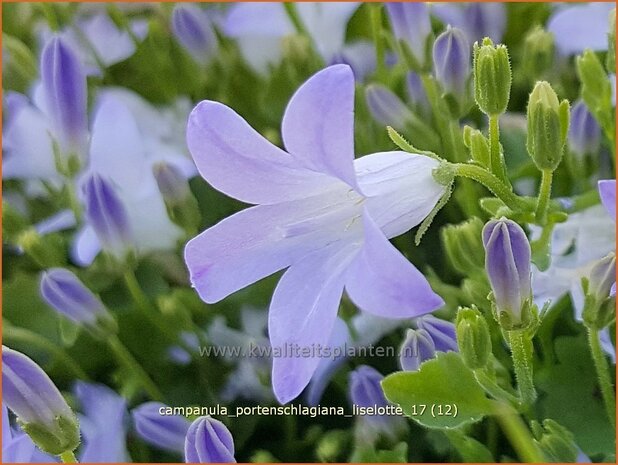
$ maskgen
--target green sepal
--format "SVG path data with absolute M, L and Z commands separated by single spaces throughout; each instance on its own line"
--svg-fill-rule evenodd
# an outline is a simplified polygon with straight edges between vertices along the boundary
M 36 423 L 24 423 L 18 420 L 19 425 L 24 432 L 28 434 L 35 444 L 43 451 L 53 455 L 59 455 L 64 452 L 69 451 L 73 451 L 80 445 L 80 432 L 77 417 L 74 415 L 70 418 L 62 416 L 55 418 L 52 425 L 43 425 Z

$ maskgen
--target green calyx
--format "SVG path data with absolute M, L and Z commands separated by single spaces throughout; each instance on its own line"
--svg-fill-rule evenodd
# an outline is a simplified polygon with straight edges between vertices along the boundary
M 456 324 L 456 331 L 457 341 L 461 355 L 466 365 L 471 369 L 478 369 L 487 366 L 492 350 L 491 339 L 488 325 L 485 319 L 475 306 L 471 308 L 460 308 L 457 315 Z
M 25 423 L 19 422 L 21 427 L 30 437 L 37 446 L 43 451 L 53 455 L 59 455 L 65 452 L 74 450 L 80 445 L 80 434 L 78 420 L 74 414 L 69 417 L 62 416 L 56 417 L 51 425 L 44 425 L 36 423 Z
M 509 56 L 506 46 L 502 45 L 494 45 L 490 38 L 485 38 L 481 45 L 475 42 L 473 51 L 474 61 L 473 67 L 474 71 L 474 91 L 476 103 L 483 112 L 488 115 L 499 115 L 505 113 L 508 103 L 511 89 L 512 77 Z

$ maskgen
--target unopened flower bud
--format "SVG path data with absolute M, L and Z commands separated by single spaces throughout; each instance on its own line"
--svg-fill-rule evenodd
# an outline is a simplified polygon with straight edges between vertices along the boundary
M 115 322 L 101 301 L 70 271 L 62 268 L 52 268 L 42 274 L 40 284 L 40 291 L 44 301 L 58 312 L 79 325 L 83 325 L 97 332 L 104 332 L 115 331 L 116 327 Z
M 394 93 L 384 86 L 376 84 L 372 84 L 366 87 L 365 95 L 368 108 L 372 116 L 378 123 L 393 127 L 398 130 L 403 130 L 413 117 L 412 113 L 406 105 Z
M 3 401 L 15 414 L 21 427 L 41 450 L 54 455 L 58 455 L 76 449 L 80 441 L 78 420 L 55 385 L 47 375 L 33 360 L 21 353 L 2 345 L 2 375 Z
M 485 267 L 492 289 L 498 320 L 506 330 L 524 323 L 527 316 L 523 312 L 529 307 L 531 300 L 531 274 L 530 269 L 531 251 L 529 242 L 523 229 L 516 223 L 506 218 L 489 221 L 483 229 L 482 236 L 486 254 L 485 261 Z
M 62 157 L 73 155 L 79 159 L 84 156 L 84 151 L 87 138 L 87 91 L 85 74 L 78 56 L 62 38 L 55 36 L 48 41 L 43 50 L 41 60 L 41 78 L 43 90 L 45 109 L 51 120 L 55 139 L 58 144 Z
M 593 265 L 587 280 L 584 280 L 584 286 L 585 296 L 584 301 L 583 320 L 589 326 L 600 329 L 611 323 L 615 317 L 615 308 L 613 302 L 609 299 L 613 291 L 615 294 L 616 272 L 616 257 L 613 251 Z
M 483 223 L 477 216 L 471 219 L 456 225 L 448 225 L 442 229 L 442 240 L 448 258 L 454 269 L 464 276 L 468 276 L 477 271 L 483 270 L 484 266 L 484 252 L 481 234 Z
M 414 320 L 417 328 L 426 330 L 429 334 L 434 342 L 436 350 L 441 352 L 454 351 L 458 351 L 458 348 L 456 340 L 456 333 L 454 324 L 452 322 L 443 320 L 435 317 L 432 315 L 425 315 Z
M 553 420 L 548 419 L 543 421 L 543 427 L 534 421 L 532 424 L 532 430 L 535 437 L 535 441 L 542 450 L 547 460 L 551 462 L 560 463 L 575 463 L 578 455 L 578 449 L 575 443 L 572 433 Z
M 411 72 L 407 72 L 405 81 L 407 97 L 417 111 L 417 112 L 425 117 L 429 116 L 431 113 L 431 106 L 429 102 L 427 94 L 423 85 L 421 77 L 417 73 Z
M 576 58 L 576 64 L 577 72 L 581 85 L 581 94 L 583 99 L 590 110 L 596 113 L 596 109 L 606 108 L 611 104 L 613 91 L 610 80 L 598 56 L 594 51 L 587 49 L 584 53 Z
M 391 2 L 386 4 L 386 9 L 396 40 L 400 41 L 410 55 L 415 64 L 418 68 L 422 68 L 426 63 L 428 40 L 431 33 L 431 24 L 427 5 L 423 3 L 403 2 Z
M 490 166 L 490 156 L 489 141 L 480 130 L 471 127 L 466 125 L 464 128 L 464 143 L 469 150 L 471 158 L 480 165 L 489 168 Z
M 124 259 L 132 244 L 132 236 L 127 212 L 122 202 L 111 183 L 96 173 L 90 175 L 84 182 L 83 187 L 85 202 L 85 215 L 101 244 L 103 249 L 118 259 Z
M 476 103 L 483 112 L 488 115 L 499 115 L 505 112 L 507 107 L 510 96 L 511 84 L 512 78 L 508 51 L 505 45 L 494 45 L 490 38 L 485 38 L 480 46 L 477 41 L 474 45 L 474 90 Z
M 216 37 L 209 19 L 205 11 L 201 9 L 196 5 L 186 4 L 180 4 L 175 6 L 172 15 L 172 29 L 175 36 L 197 62 L 204 65 L 211 58 L 217 47 Z
M 407 371 L 417 371 L 422 363 L 435 357 L 436 353 L 435 343 L 427 331 L 423 329 L 416 329 L 418 330 L 409 329 L 406 334 L 406 338 L 400 348 L 399 353 L 399 360 L 402 370 Z
M 185 445 L 185 438 L 191 422 L 183 416 L 179 415 L 169 415 L 162 413 L 162 409 L 168 408 L 165 404 L 153 401 L 144 403 L 137 407 L 132 412 L 132 416 L 135 428 L 140 437 L 153 446 L 174 452 L 183 453 Z
M 569 124 L 569 104 L 567 100 L 559 101 L 557 96 L 550 84 L 544 81 L 539 81 L 530 95 L 527 110 L 527 149 L 535 164 L 539 170 L 555 170 L 561 161 L 567 137 Z
M 545 30 L 538 25 L 528 33 L 524 41 L 523 56 L 523 63 L 525 74 L 529 79 L 534 80 L 542 76 L 552 67 L 555 54 L 555 47 L 553 34 Z
M 469 368 L 474 369 L 482 368 L 486 366 L 492 351 L 491 348 L 491 339 L 488 326 L 486 321 L 482 314 L 475 308 L 463 308 L 458 311 L 456 323 L 456 327 L 457 339 L 461 355 L 465 363 Z
M 440 84 L 445 93 L 452 95 L 455 99 L 463 104 L 468 96 L 468 88 L 471 68 L 470 65 L 470 46 L 464 32 L 457 28 L 453 28 L 449 26 L 446 31 L 439 35 L 434 43 L 433 50 L 433 67 L 436 79 Z
M 571 152 L 581 158 L 586 155 L 593 154 L 599 151 L 601 136 L 601 129 L 596 120 L 588 110 L 584 102 L 580 100 L 572 107 L 568 137 L 568 142 Z
M 189 427 L 185 441 L 185 463 L 236 463 L 234 456 L 234 448 L 233 437 L 225 425 L 221 422 L 209 416 L 203 416 L 196 419 Z

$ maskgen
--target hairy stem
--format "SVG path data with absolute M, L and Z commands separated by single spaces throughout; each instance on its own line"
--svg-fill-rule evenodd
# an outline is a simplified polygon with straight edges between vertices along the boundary
M 598 330 L 591 328 L 587 328 L 588 332 L 588 340 L 591 350 L 593 360 L 597 374 L 608 418 L 615 430 L 616 424 L 616 407 L 615 392 L 612 384 L 607 361 L 600 345 L 599 334 Z

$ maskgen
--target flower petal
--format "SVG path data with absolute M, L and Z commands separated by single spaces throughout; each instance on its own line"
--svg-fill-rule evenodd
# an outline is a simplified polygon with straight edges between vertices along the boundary
M 71 249 L 71 259 L 78 265 L 84 267 L 89 266 L 94 260 L 101 250 L 101 246 L 92 226 L 86 226 L 76 234 Z
M 417 316 L 430 312 L 444 305 L 444 301 L 432 290 L 427 280 L 387 239 L 369 215 L 365 213 L 363 217 L 363 222 L 365 234 L 365 242 L 362 249 L 350 267 L 346 280 L 346 289 L 352 301 L 362 310 L 378 315 L 391 318 L 405 318 Z
M 318 190 L 324 182 L 330 182 L 326 176 L 302 168 L 299 163 L 288 154 L 272 144 L 253 129 L 236 113 L 228 107 L 217 102 L 204 101 L 196 106 L 189 117 L 187 132 L 187 143 L 199 171 L 203 178 L 215 188 L 229 196 L 248 203 L 257 204 L 270 204 L 304 197 Z
M 586 49 L 599 50 L 597 51 L 607 50 L 608 44 L 609 11 L 616 6 L 612 3 L 593 3 L 571 6 L 566 6 L 552 16 L 548 22 L 547 29 L 554 34 L 557 48 L 564 55 L 578 54 Z
M 286 109 L 282 123 L 282 134 L 285 146 L 288 152 L 304 166 L 312 170 L 330 175 L 340 179 L 352 187 L 358 190 L 353 166 L 354 154 L 354 92 L 355 84 L 353 72 L 349 66 L 340 64 L 331 66 L 317 73 L 305 82 L 292 97 Z
M 386 236 L 390 238 L 400 235 L 417 225 L 428 215 L 445 191 L 445 187 L 437 183 L 433 178 L 432 172 L 438 165 L 437 161 L 426 156 L 406 153 L 401 151 L 370 154 L 355 160 L 355 169 L 362 192 L 368 197 L 365 203 L 367 210 L 375 222 Z
M 616 180 L 602 180 L 598 182 L 598 187 L 602 203 L 605 208 L 614 221 L 616 220 Z
M 269 310 L 269 334 L 273 351 L 273 361 L 272 382 L 275 395 L 281 403 L 286 403 L 297 397 L 308 384 L 321 359 L 312 354 L 302 353 L 320 345 L 324 347 L 328 342 L 335 322 L 344 284 L 344 272 L 357 251 L 355 246 L 342 247 L 336 244 L 309 255 L 294 265 L 284 274 L 275 290 Z
M 190 240 L 185 249 L 185 260 L 190 272 L 191 281 L 203 300 L 210 303 L 216 302 L 236 291 L 290 265 L 307 254 L 339 240 L 360 239 L 361 235 L 360 227 L 354 221 L 355 215 L 361 214 L 357 196 L 347 197 L 349 190 L 343 183 L 337 183 L 334 189 L 319 196 L 271 205 L 260 205 L 244 210 L 229 217 Z

